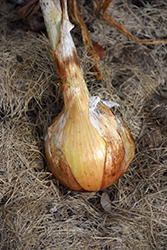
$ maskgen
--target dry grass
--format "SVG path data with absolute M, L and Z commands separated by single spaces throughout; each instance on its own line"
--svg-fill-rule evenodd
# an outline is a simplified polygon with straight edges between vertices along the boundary
M 108 213 L 102 210 L 99 202 L 101 193 L 91 194 L 84 194 L 71 191 L 61 185 L 51 174 L 45 161 L 43 146 L 46 131 L 62 108 L 63 101 L 61 92 L 57 85 L 59 79 L 49 51 L 50 49 L 48 40 L 43 36 L 24 32 L 19 28 L 13 30 L 6 24 L 9 16 L 8 7 L 4 0 L 0 15 L 1 20 L 0 29 L 1 34 L 0 43 L 0 153 L 0 249 L 28 249 L 92 249 L 147 250 L 158 249 L 165 250 L 167 245 L 167 120 L 167 100 L 160 95 L 159 85 L 167 80 L 167 45 L 148 46 L 131 42 L 116 30 L 105 22 L 100 15 L 96 18 L 92 16 L 91 3 L 83 7 L 84 1 L 80 1 L 80 7 L 91 32 L 92 39 L 105 47 L 106 51 L 104 61 L 100 63 L 105 78 L 97 83 L 93 74 L 90 70 L 90 60 L 81 43 L 78 39 L 80 35 L 78 27 L 74 29 L 73 33 L 80 59 L 91 94 L 101 94 L 119 103 L 121 107 L 115 112 L 119 112 L 130 128 L 134 137 L 136 145 L 136 153 L 134 159 L 125 175 L 114 185 L 109 188 L 112 208 L 112 212 Z M 140 38 L 162 38 L 167 37 L 167 18 L 166 14 L 167 4 L 165 0 L 144 1 L 143 6 L 138 7 L 125 0 L 114 0 L 109 12 L 115 20 L 120 21 L 132 32 Z M 18 55 L 22 57 L 23 61 L 18 63 Z

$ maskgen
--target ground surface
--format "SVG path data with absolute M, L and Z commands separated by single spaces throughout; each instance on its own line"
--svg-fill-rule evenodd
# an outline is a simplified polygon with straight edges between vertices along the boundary
M 27 24 L 16 20 L 17 15 L 14 13 L 21 7 L 11 2 L 1 0 L 0 21 L 0 162 L 0 249 L 40 249 L 118 249 L 149 250 L 158 249 L 165 250 L 167 245 L 167 123 L 167 101 L 164 89 L 167 79 L 167 44 L 149 45 L 138 44 L 128 39 L 104 21 L 100 13 L 95 19 L 92 12 L 93 6 L 89 1 L 79 1 L 79 6 L 92 38 L 93 42 L 97 42 L 105 48 L 105 55 L 100 64 L 104 77 L 102 81 L 96 81 L 95 74 L 91 72 L 90 59 L 83 46 L 79 28 L 75 27 L 72 33 L 77 49 L 81 64 L 84 70 L 87 83 L 91 94 L 100 94 L 120 104 L 120 113 L 132 132 L 136 146 L 136 154 L 126 174 L 115 184 L 108 189 L 111 200 L 112 213 L 105 212 L 100 205 L 100 192 L 96 194 L 83 194 L 74 192 L 64 187 L 53 177 L 46 164 L 44 153 L 44 139 L 47 129 L 62 108 L 63 102 L 61 92 L 57 84 L 60 80 L 50 54 L 50 47 L 47 39 L 44 35 L 30 31 L 24 31 Z M 114 0 L 107 13 L 121 23 L 138 38 L 162 39 L 167 37 L 167 4 L 165 0 L 144 1 Z

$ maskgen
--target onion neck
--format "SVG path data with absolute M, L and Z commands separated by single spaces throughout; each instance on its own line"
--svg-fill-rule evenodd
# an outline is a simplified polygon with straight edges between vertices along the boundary
M 57 70 L 62 82 L 63 83 L 59 84 L 63 92 L 64 100 L 64 110 L 65 112 L 69 111 L 72 107 L 77 109 L 81 112 L 85 113 L 85 112 L 89 113 L 89 94 L 79 63 L 74 43 L 72 38 L 70 32 L 73 26 L 69 21 L 67 11 L 67 2 L 63 0 L 62 10 L 63 8 L 63 15 L 61 27 L 60 32 L 60 37 L 59 42 L 56 47 L 57 50 L 51 51 Z
M 75 105 L 79 112 L 88 113 L 89 111 L 89 93 L 82 73 L 76 53 L 75 49 L 72 55 L 68 57 L 64 58 L 63 62 L 61 57 L 60 61 L 59 58 L 56 54 L 58 53 L 52 51 L 52 55 L 55 63 L 58 70 L 59 75 L 61 79 L 62 83 L 59 84 L 62 90 L 64 99 L 64 112 L 65 112 L 69 111 L 72 107 L 75 108 Z

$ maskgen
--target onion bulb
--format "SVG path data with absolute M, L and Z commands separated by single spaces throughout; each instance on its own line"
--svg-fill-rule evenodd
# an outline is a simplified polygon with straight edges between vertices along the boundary
M 51 43 L 52 50 L 51 52 L 60 77 L 62 82 L 59 86 L 61 87 L 64 99 L 64 106 L 63 110 L 58 116 L 48 130 L 45 140 L 45 152 L 47 161 L 50 169 L 54 175 L 62 184 L 75 191 L 96 191 L 107 188 L 116 182 L 125 172 L 128 168 L 130 163 L 134 156 L 135 145 L 129 129 L 113 114 L 110 108 L 98 97 L 90 97 L 79 63 L 75 47 L 70 32 L 73 27 L 68 18 L 66 1 L 63 1 L 62 8 L 62 14 L 60 4 L 58 0 L 50 1 L 40 0 L 41 6 L 44 16 L 45 22 Z M 46 7 L 49 7 L 43 2 L 48 2 L 52 4 L 51 9 L 60 20 L 55 22 L 57 26 L 55 27 L 53 21 L 51 24 L 46 20 L 50 12 L 46 12 Z M 59 37 L 54 38 L 54 33 L 49 33 L 54 26 L 56 30 L 56 37 L 59 32 Z

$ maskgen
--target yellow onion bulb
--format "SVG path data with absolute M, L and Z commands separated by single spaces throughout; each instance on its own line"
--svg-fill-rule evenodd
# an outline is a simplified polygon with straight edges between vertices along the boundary
M 127 127 L 121 123 L 119 119 L 111 112 L 110 108 L 101 102 L 99 102 L 94 106 L 95 98 L 92 98 L 93 102 L 91 100 L 88 114 L 84 114 L 79 111 L 73 110 L 66 113 L 64 111 L 57 117 L 52 125 L 48 130 L 45 143 L 45 152 L 48 163 L 51 170 L 57 179 L 64 185 L 75 191 L 97 191 L 108 187 L 115 183 L 127 170 L 131 161 L 134 156 L 134 150 L 135 148 L 133 139 Z

